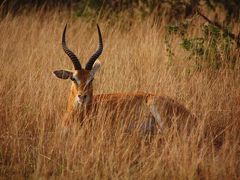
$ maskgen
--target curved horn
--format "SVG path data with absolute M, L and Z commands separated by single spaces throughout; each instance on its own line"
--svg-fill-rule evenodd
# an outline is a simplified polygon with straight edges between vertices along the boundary
M 78 59 L 74 53 L 68 48 L 66 44 L 65 35 L 67 27 L 67 23 L 66 25 L 63 32 L 62 39 L 62 47 L 65 53 L 68 55 L 72 62 L 74 66 L 75 70 L 79 70 L 82 69 L 81 65 Z
M 103 50 L 103 45 L 101 32 L 99 27 L 97 23 L 98 34 L 99 38 L 99 45 L 98 49 L 91 57 L 88 61 L 85 68 L 87 70 L 91 70 L 93 65 L 96 60 L 101 54 Z

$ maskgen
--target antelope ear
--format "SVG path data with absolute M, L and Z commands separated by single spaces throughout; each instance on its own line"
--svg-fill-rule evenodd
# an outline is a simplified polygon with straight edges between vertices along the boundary
M 91 72 L 90 72 L 92 76 L 94 76 L 96 72 L 100 69 L 101 65 L 100 61 L 98 60 L 96 60 L 92 68 Z
M 53 73 L 57 78 L 64 79 L 68 79 L 72 77 L 73 73 L 73 72 L 65 70 L 55 70 L 57 71 L 53 71 Z

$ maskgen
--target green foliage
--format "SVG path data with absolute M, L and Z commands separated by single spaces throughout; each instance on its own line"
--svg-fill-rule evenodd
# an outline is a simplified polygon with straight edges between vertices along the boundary
M 189 28 L 190 22 L 185 22 L 177 25 L 168 25 L 166 28 L 167 35 L 172 37 L 176 36 L 180 36 L 180 46 L 189 54 L 186 59 L 194 62 L 196 68 L 200 70 L 203 68 L 211 68 L 217 70 L 223 67 L 227 67 L 234 68 L 236 64 L 236 57 L 231 55 L 234 50 L 234 44 L 232 39 L 228 35 L 228 33 L 222 33 L 220 29 L 214 25 L 206 24 L 201 25 L 201 37 L 188 37 L 187 33 Z M 171 49 L 166 51 L 168 54 L 173 50 Z M 171 42 L 167 41 L 168 45 Z M 170 38 L 167 39 L 170 40 Z
M 174 35 L 177 34 L 182 37 L 186 34 L 186 30 L 188 27 L 189 23 L 185 22 L 187 23 L 183 23 L 179 25 L 176 25 L 172 24 L 168 25 L 165 27 L 166 33 L 164 40 L 165 46 L 166 46 L 166 50 L 168 58 L 168 62 L 171 64 L 173 63 L 174 55 L 175 57 L 174 51 L 172 47 L 172 42 L 173 44 Z
M 204 40 L 203 38 L 199 38 L 185 39 L 186 38 L 182 39 L 181 44 L 180 42 L 181 47 L 187 51 L 191 52 L 193 54 L 191 55 L 198 56 L 203 56 L 204 54 Z
M 177 25 L 167 25 L 166 28 L 166 30 L 169 35 L 176 34 L 178 32 L 179 28 Z

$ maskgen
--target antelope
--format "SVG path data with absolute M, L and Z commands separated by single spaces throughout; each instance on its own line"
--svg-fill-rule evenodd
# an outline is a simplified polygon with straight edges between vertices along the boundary
M 74 67 L 74 71 L 68 70 L 56 70 L 52 73 L 58 78 L 68 80 L 66 79 L 71 79 L 72 83 L 68 100 L 67 111 L 63 122 L 65 126 L 69 125 L 74 120 L 73 116 L 77 116 L 78 121 L 82 122 L 84 118 L 89 116 L 95 113 L 101 107 L 107 108 L 111 111 L 122 111 L 129 112 L 134 109 L 139 113 L 139 109 L 143 108 L 147 109 L 147 120 L 141 125 L 141 129 L 144 129 L 144 131 L 153 131 L 157 124 L 159 125 L 162 130 L 164 124 L 162 121 L 162 115 L 168 114 L 173 117 L 173 113 L 168 110 L 171 109 L 177 109 L 181 110 L 178 113 L 182 112 L 191 115 L 191 113 L 182 105 L 176 102 L 173 103 L 173 100 L 164 96 L 160 96 L 148 93 L 125 93 L 105 94 L 93 95 L 93 83 L 94 77 L 96 73 L 100 68 L 101 64 L 99 60 L 97 60 L 103 51 L 103 44 L 101 32 L 99 27 L 97 24 L 97 28 L 99 40 L 99 45 L 97 50 L 90 58 L 86 64 L 84 69 L 79 60 L 75 54 L 69 49 L 66 43 L 65 37 L 67 26 L 66 24 L 62 36 L 62 47 L 64 51 L 70 59 Z M 156 100 L 159 100 L 159 103 L 168 103 L 160 110 L 157 108 L 158 104 L 150 103 Z

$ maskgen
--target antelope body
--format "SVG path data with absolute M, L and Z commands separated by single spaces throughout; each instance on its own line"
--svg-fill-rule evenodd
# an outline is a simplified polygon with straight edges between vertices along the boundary
M 116 115 L 118 111 L 123 114 L 127 114 L 132 112 L 139 115 L 142 111 L 142 109 L 146 109 L 146 118 L 142 124 L 140 128 L 146 131 L 152 131 L 157 127 L 157 123 L 162 129 L 165 123 L 162 121 L 164 116 L 165 117 L 168 113 L 169 117 L 173 117 L 174 113 L 170 109 L 179 109 L 179 114 L 183 113 L 187 116 L 191 116 L 191 114 L 184 106 L 177 103 L 173 103 L 173 100 L 164 96 L 159 96 L 147 93 L 128 93 L 124 94 L 120 93 L 110 94 L 105 94 L 93 95 L 93 83 L 94 77 L 96 73 L 99 69 L 101 65 L 97 59 L 101 54 L 103 50 L 103 45 L 101 32 L 99 26 L 97 25 L 98 34 L 99 38 L 99 46 L 97 51 L 91 56 L 86 65 L 85 68 L 82 67 L 80 62 L 75 54 L 68 48 L 66 44 L 65 37 L 67 26 L 66 24 L 63 32 L 62 39 L 62 45 L 64 52 L 68 55 L 72 62 L 74 66 L 74 71 L 66 70 L 57 70 L 53 72 L 55 76 L 61 79 L 68 79 L 72 80 L 72 83 L 70 93 L 68 100 L 67 112 L 64 119 L 64 124 L 67 125 L 71 123 L 76 116 L 79 121 L 82 121 L 86 117 L 93 115 L 101 108 L 105 108 L 108 112 Z M 162 106 L 159 110 L 159 103 Z M 130 124 L 129 127 L 133 127 Z
M 197 123 L 197 118 L 184 106 L 178 102 L 166 96 L 149 96 L 146 101 L 148 107 L 155 120 L 156 120 L 161 128 L 162 129 L 167 129 L 171 127 L 175 120 L 178 129 L 191 131 L 192 127 L 195 127 Z

